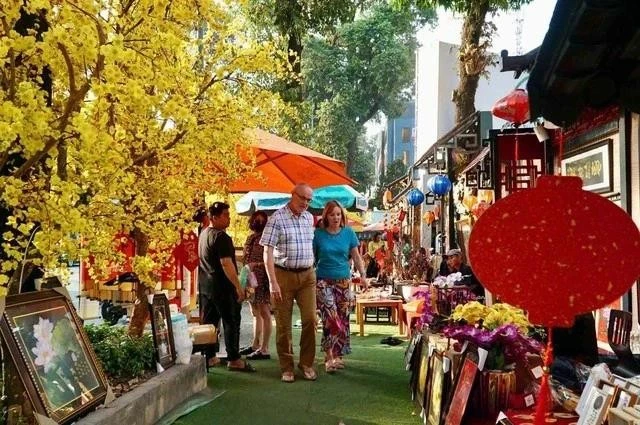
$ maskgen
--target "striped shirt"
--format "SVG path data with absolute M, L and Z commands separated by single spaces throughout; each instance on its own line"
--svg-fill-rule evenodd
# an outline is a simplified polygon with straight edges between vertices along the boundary
M 314 264 L 313 245 L 314 230 L 313 223 L 313 217 L 307 210 L 298 216 L 293 214 L 288 205 L 286 205 L 275 212 L 268 220 L 262 234 L 260 241 L 260 245 L 274 247 L 274 256 L 275 264 L 282 267 L 291 268 L 305 268 L 310 267 Z

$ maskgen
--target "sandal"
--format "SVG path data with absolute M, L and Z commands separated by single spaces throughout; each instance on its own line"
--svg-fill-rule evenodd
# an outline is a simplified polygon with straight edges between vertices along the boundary
M 331 374 L 336 372 L 337 371 L 337 367 L 335 366 L 334 361 L 330 360 L 324 363 L 326 373 Z
M 313 368 L 300 365 L 298 365 L 298 368 L 303 372 L 303 376 L 305 380 L 314 381 L 317 379 L 317 374 Z
M 287 383 L 292 383 L 295 381 L 295 377 L 293 372 L 283 372 L 281 376 L 281 381 Z
M 246 356 L 247 360 L 264 360 L 271 359 L 271 358 L 270 354 L 266 353 L 262 353 L 260 350 L 256 350 L 256 351 Z
M 244 360 L 244 365 L 241 367 L 226 366 L 229 371 L 243 372 L 246 372 L 253 373 L 257 371 L 249 362 L 245 361 Z
M 335 358 L 333 361 L 333 366 L 337 369 L 344 369 L 345 367 L 345 363 L 343 359 L 339 358 Z

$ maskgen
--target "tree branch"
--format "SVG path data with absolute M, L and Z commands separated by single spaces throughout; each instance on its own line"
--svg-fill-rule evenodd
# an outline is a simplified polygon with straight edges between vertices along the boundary
M 57 46 L 61 52 L 68 70 L 69 78 L 69 88 L 72 93 L 76 91 L 76 87 L 75 74 L 72 62 L 70 57 L 66 48 L 62 43 L 58 42 Z
M 156 156 L 159 152 L 156 150 L 151 150 L 141 155 L 134 159 L 130 167 L 126 168 L 129 170 L 134 167 L 140 165 Z M 179 141 L 183 139 L 187 132 L 188 131 L 184 130 L 176 134 L 173 140 L 168 143 L 163 147 L 162 146 L 161 151 L 166 151 L 174 147 Z
M 72 113 L 80 109 L 81 102 L 85 97 L 91 87 L 91 80 L 87 79 L 79 90 L 70 90 L 70 94 L 67 100 L 63 114 L 59 119 L 58 129 L 62 134 L 67 126 L 70 117 Z M 49 151 L 58 144 L 60 140 L 52 137 L 49 137 L 43 149 L 38 152 L 31 157 L 14 173 L 14 177 L 18 178 L 22 178 L 33 165 L 42 160 Z M 98 52 L 102 45 L 106 44 L 107 38 L 99 20 L 89 13 L 72 3 L 68 3 L 77 11 L 94 21 L 98 35 Z M 99 80 L 104 66 L 105 60 L 104 55 L 99 54 L 91 77 Z

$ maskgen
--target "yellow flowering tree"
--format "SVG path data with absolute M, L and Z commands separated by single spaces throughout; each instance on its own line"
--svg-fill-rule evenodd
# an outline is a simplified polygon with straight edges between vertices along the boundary
M 164 257 L 147 255 L 149 250 L 162 253 L 179 239 L 179 230 L 188 226 L 204 187 L 223 193 L 227 183 L 247 171 L 248 165 L 239 159 L 237 145 L 248 142 L 242 132 L 245 128 L 277 126 L 284 105 L 268 88 L 286 73 L 286 52 L 279 52 L 273 43 L 260 40 L 250 33 L 237 2 L 185 0 L 32 0 L 2 0 L 0 7 L 0 205 L 6 213 L 0 219 L 4 229 L 1 260 L 0 287 L 4 287 L 20 262 L 29 237 L 38 226 L 32 244 L 42 257 L 38 260 L 46 268 L 55 267 L 61 253 L 80 258 L 94 255 L 96 273 L 115 257 L 114 234 L 121 232 L 132 234 L 138 243 L 133 268 L 147 285 L 153 286 Z M 139 333 L 146 317 L 134 314 L 131 333 Z M 43 89 L 50 76 L 52 83 L 50 93 Z

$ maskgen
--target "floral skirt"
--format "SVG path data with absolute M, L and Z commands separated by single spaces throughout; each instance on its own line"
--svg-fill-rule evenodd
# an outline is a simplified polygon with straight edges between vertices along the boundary
M 351 352 L 350 341 L 350 332 L 349 317 L 352 300 L 352 294 L 350 288 L 350 279 L 325 279 L 319 278 L 316 285 L 316 291 L 317 307 L 320 312 L 323 328 L 323 335 L 321 343 L 322 350 L 326 352 L 331 352 L 333 356 L 338 357 Z

